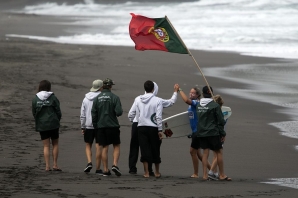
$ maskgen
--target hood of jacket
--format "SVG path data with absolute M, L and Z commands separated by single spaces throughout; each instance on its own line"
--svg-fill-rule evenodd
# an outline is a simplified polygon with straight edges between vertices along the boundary
M 49 98 L 53 93 L 54 92 L 41 91 L 37 93 L 36 96 L 41 100 L 45 100 Z
M 211 98 L 203 98 L 201 99 L 200 100 L 200 105 L 204 107 L 210 103 L 210 102 L 214 100 Z
M 98 91 L 96 92 L 90 92 L 86 94 L 85 93 L 85 98 L 91 101 L 92 101 L 102 92 Z
M 154 89 L 153 94 L 155 96 L 157 96 L 158 92 L 158 85 L 154 82 L 153 81 L 154 85 Z
M 147 103 L 149 102 L 152 97 L 154 97 L 154 94 L 152 93 L 147 93 L 141 96 L 140 97 L 141 102 L 146 104 Z

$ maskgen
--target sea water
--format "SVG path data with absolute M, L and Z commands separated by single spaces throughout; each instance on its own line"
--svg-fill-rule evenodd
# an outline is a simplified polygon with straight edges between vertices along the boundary
M 129 36 L 128 30 L 128 26 L 131 19 L 130 13 L 138 14 L 153 18 L 168 17 L 183 40 L 189 49 L 208 50 L 234 51 L 246 54 L 257 56 L 288 58 L 298 58 L 298 4 L 296 0 L 281 0 L 277 1 L 263 0 L 206 0 L 186 2 L 169 1 L 153 2 L 148 1 L 136 2 L 123 1 L 123 3 L 107 4 L 96 4 L 91 0 L 87 0 L 83 3 L 72 5 L 66 3 L 60 4 L 50 2 L 41 4 L 29 5 L 20 10 L 14 10 L 14 12 L 29 14 L 46 15 L 57 15 L 73 19 L 74 22 L 66 24 L 80 27 L 84 26 L 83 32 L 81 28 L 73 29 L 72 35 L 63 35 L 54 38 L 44 37 L 39 37 L 35 35 L 7 35 L 10 36 L 20 36 L 35 39 L 45 40 L 63 43 L 87 44 L 133 46 L 134 44 Z

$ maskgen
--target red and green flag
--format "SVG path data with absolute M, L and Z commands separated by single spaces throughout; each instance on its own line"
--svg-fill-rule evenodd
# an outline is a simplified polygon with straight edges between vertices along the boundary
M 131 39 L 134 41 L 136 50 L 142 50 L 140 51 L 149 50 L 160 50 L 168 52 L 184 54 L 188 54 L 188 51 L 183 43 L 180 39 L 179 35 L 177 35 L 167 18 L 148 18 L 140 15 L 136 15 L 131 13 L 132 17 L 131 21 L 129 25 L 129 31 Z

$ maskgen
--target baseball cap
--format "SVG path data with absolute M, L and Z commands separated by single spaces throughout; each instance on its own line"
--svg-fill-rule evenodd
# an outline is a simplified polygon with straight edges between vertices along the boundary
M 114 85 L 115 85 L 112 79 L 106 78 L 103 82 L 104 85 L 109 85 L 107 86 Z
M 204 86 L 202 90 L 204 97 L 209 98 L 211 98 L 212 97 L 210 92 L 208 86 Z M 210 88 L 213 94 L 213 89 L 210 85 Z
M 92 84 L 92 88 L 90 90 L 91 92 L 95 92 L 99 90 L 103 85 L 103 81 L 98 79 L 99 80 L 94 80 Z

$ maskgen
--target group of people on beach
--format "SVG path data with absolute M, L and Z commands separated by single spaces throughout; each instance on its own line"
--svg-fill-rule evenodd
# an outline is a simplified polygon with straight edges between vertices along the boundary
M 161 162 L 160 151 L 163 136 L 162 132 L 162 115 L 163 109 L 172 106 L 176 102 L 178 93 L 180 94 L 185 103 L 189 105 L 188 110 L 190 125 L 193 133 L 189 137 L 192 139 L 190 149 L 190 153 L 193 164 L 194 172 L 191 178 L 199 178 L 198 172 L 199 160 L 201 160 L 203 165 L 203 180 L 220 180 L 231 181 L 231 178 L 227 177 L 224 172 L 223 161 L 223 149 L 222 145 L 225 139 L 226 134 L 224 130 L 225 121 L 221 112 L 222 98 L 218 95 L 213 97 L 213 88 L 208 86 L 203 87 L 202 91 L 203 98 L 201 98 L 201 91 L 196 87 L 191 89 L 188 98 L 178 84 L 174 84 L 174 93 L 170 99 L 164 99 L 157 97 L 158 91 L 158 86 L 154 81 L 147 80 L 144 84 L 145 94 L 136 97 L 132 106 L 128 114 L 128 118 L 132 123 L 130 148 L 129 159 L 129 174 L 137 174 L 136 162 L 137 163 L 140 149 L 141 155 L 140 160 L 143 164 L 144 168 L 144 179 L 152 176 L 159 178 L 161 175 L 159 168 Z M 80 119 L 82 132 L 86 145 L 85 149 L 88 163 L 84 170 L 87 174 L 93 168 L 92 159 L 92 145 L 95 139 L 96 145 L 96 169 L 95 173 L 105 176 L 112 175 L 108 167 L 108 153 L 109 145 L 113 144 L 113 164 L 111 169 L 118 177 L 122 174 L 118 166 L 118 162 L 120 154 L 120 126 L 117 117 L 121 116 L 123 111 L 119 97 L 111 91 L 114 84 L 113 80 L 108 78 L 103 81 L 98 79 L 92 82 L 92 87 L 83 100 L 81 107 Z M 32 112 L 35 119 L 36 132 L 39 132 L 44 148 L 44 157 L 46 166 L 45 171 L 63 171 L 57 166 L 59 130 L 61 115 L 60 105 L 59 101 L 51 90 L 51 82 L 44 80 L 39 83 L 37 94 L 32 101 Z M 50 144 L 52 144 L 53 165 L 51 170 L 50 163 Z M 214 154 L 212 164 L 208 163 L 208 158 L 210 149 Z M 155 171 L 151 168 L 154 163 Z M 103 165 L 103 171 L 101 168 L 101 161 Z M 202 155 L 200 149 L 204 149 Z M 219 173 L 216 172 L 218 167 Z

